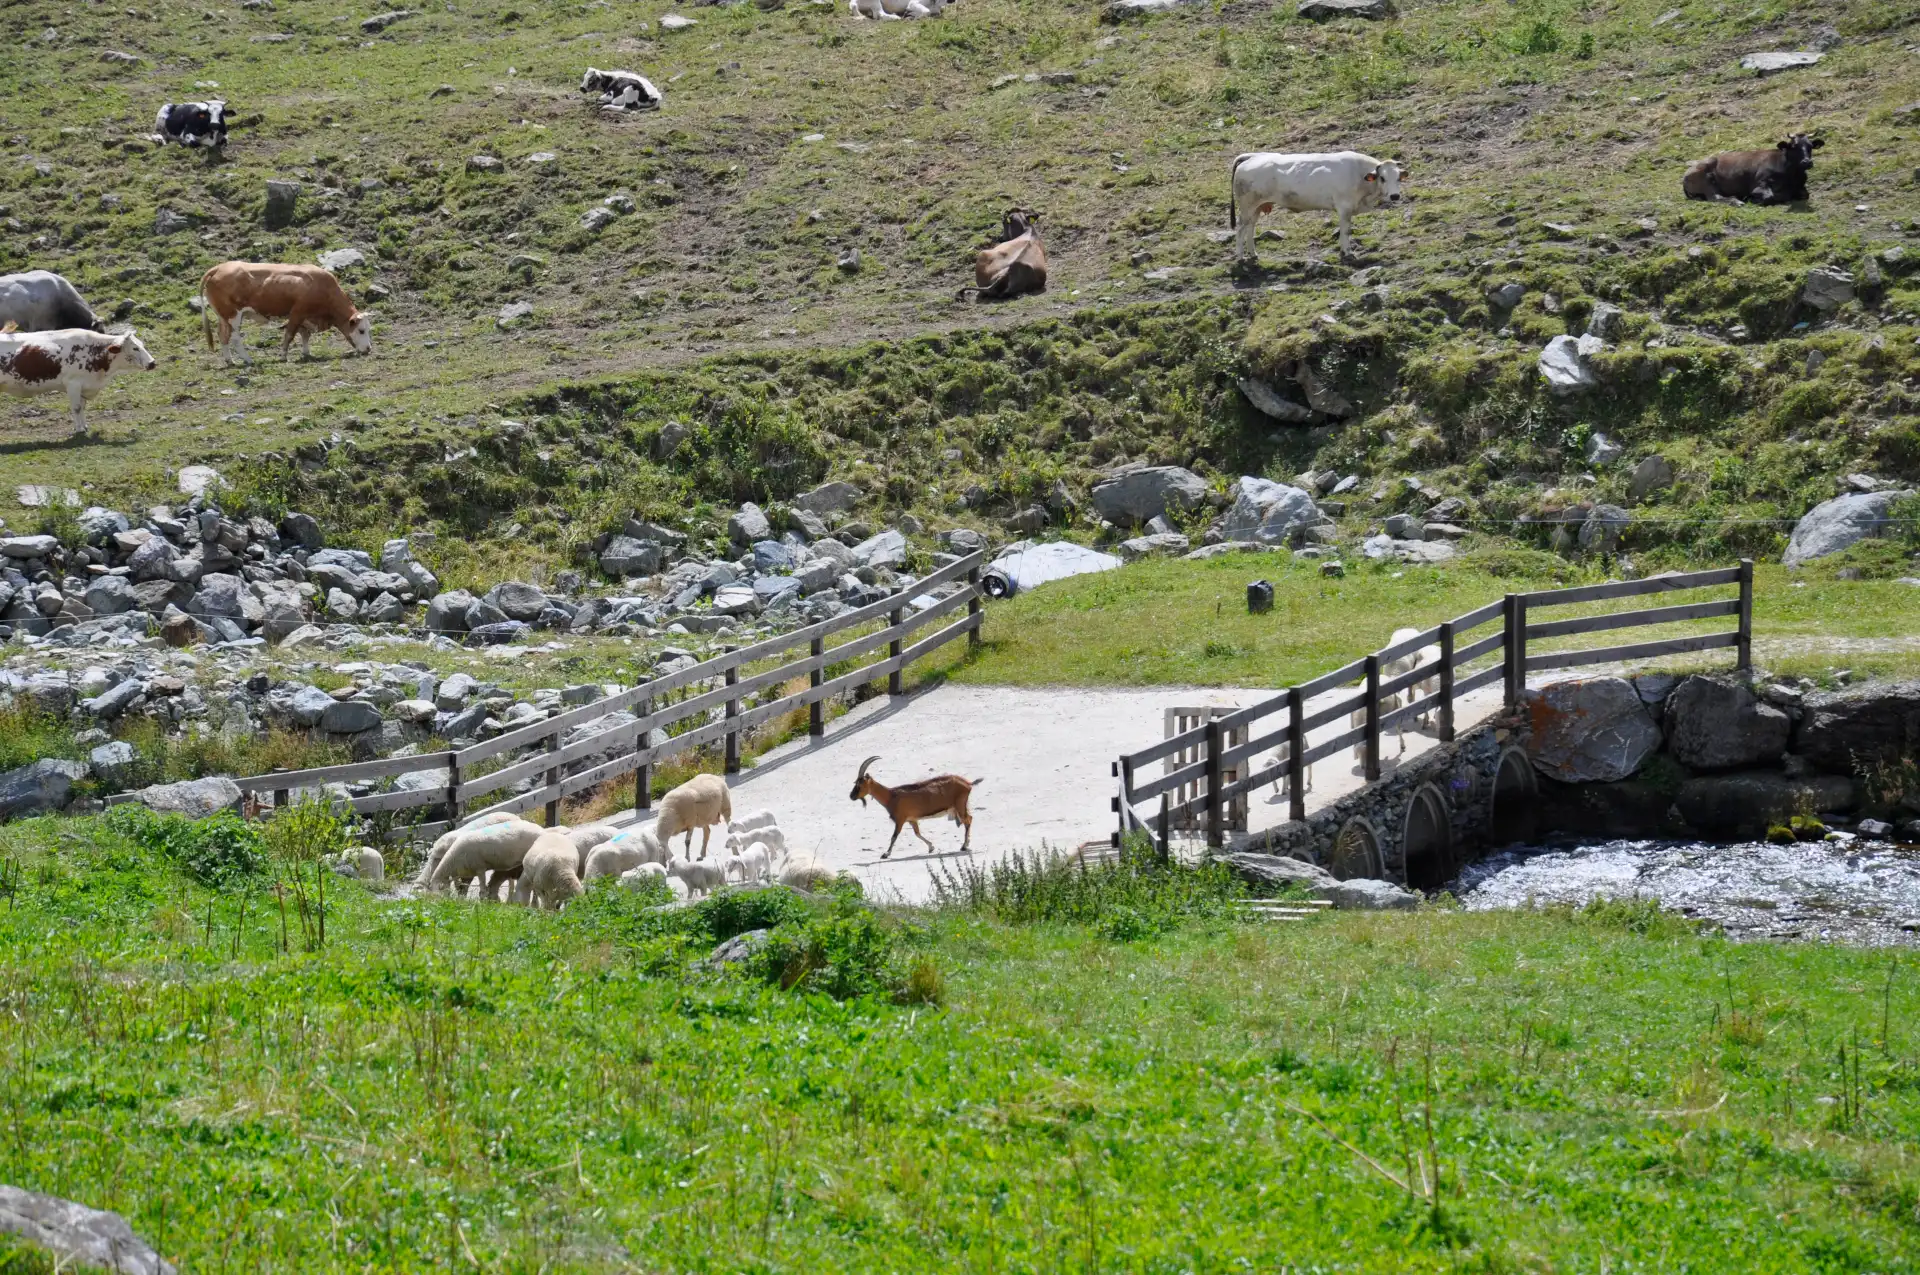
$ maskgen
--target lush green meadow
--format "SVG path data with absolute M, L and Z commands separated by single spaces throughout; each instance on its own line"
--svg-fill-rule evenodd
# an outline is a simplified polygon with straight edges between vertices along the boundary
M 1223 878 L 1126 866 L 1092 882 L 1029 872 L 913 915 L 872 914 L 850 899 L 801 904 L 742 894 L 663 916 L 641 896 L 604 888 L 557 916 L 497 905 L 394 898 L 328 879 L 323 945 L 308 838 L 269 832 L 264 844 L 95 819 L 18 824 L 7 830 L 0 930 L 0 1178 L 118 1209 L 186 1271 L 1214 1271 L 1897 1272 L 1920 1266 L 1920 1047 L 1912 966 L 1897 953 L 1816 946 L 1732 945 L 1635 905 L 1548 914 L 1337 914 L 1289 925 L 1234 920 Z M 694 966 L 721 937 L 776 921 L 774 955 L 718 974 Z M 285 945 L 272 880 L 288 889 Z

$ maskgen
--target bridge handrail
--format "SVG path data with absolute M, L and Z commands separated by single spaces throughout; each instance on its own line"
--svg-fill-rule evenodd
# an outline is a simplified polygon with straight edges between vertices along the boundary
M 1528 672 L 1733 648 L 1739 670 L 1752 667 L 1753 563 L 1743 558 L 1738 566 L 1558 589 L 1513 593 L 1246 707 L 1118 758 L 1111 768 L 1119 790 L 1111 805 L 1119 818 L 1118 839 L 1132 831 L 1146 831 L 1165 857 L 1171 817 L 1194 811 L 1204 812 L 1209 845 L 1224 845 L 1226 801 L 1283 777 L 1290 783 L 1289 819 L 1305 820 L 1305 766 L 1355 743 L 1363 746 L 1363 775 L 1370 782 L 1380 778 L 1380 740 L 1383 730 L 1415 717 L 1437 712 L 1439 741 L 1452 741 L 1457 699 L 1496 681 L 1504 682 L 1506 707 L 1518 708 Z M 1579 650 L 1528 654 L 1531 641 L 1724 617 L 1736 617 L 1734 630 Z M 1738 597 L 1533 623 L 1528 617 L 1534 610 L 1737 584 Z M 1436 663 L 1382 678 L 1383 665 L 1437 645 Z M 1285 712 L 1287 722 L 1253 740 L 1228 747 L 1229 734 Z M 1350 714 L 1364 720 L 1339 736 L 1310 745 L 1307 733 Z M 1274 747 L 1274 764 L 1227 782 L 1225 772 Z M 1154 778 L 1139 775 L 1144 766 L 1196 750 L 1199 757 Z M 1397 707 L 1383 708 L 1385 698 L 1435 682 L 1434 690 Z M 1458 635 L 1499 619 L 1501 631 L 1458 647 Z M 1307 710 L 1307 701 L 1362 681 L 1359 692 Z M 1162 801 L 1158 817 L 1150 824 L 1137 807 L 1156 796 Z M 1500 663 L 1460 675 L 1471 663 L 1499 651 Z M 1167 796 L 1195 784 L 1199 793 L 1174 805 Z

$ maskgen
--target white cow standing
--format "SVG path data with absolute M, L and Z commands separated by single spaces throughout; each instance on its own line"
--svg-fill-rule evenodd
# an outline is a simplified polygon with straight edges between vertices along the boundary
M 22 333 L 0 330 L 0 390 L 15 397 L 27 397 L 65 390 L 69 398 L 75 435 L 86 433 L 85 405 L 102 390 L 113 373 L 122 369 L 151 370 L 156 362 L 132 330 L 122 334 L 104 334 L 85 329 L 64 329 L 51 331 Z
M 1339 214 L 1339 250 L 1343 258 L 1351 254 L 1350 226 L 1353 213 L 1400 200 L 1400 182 L 1407 171 L 1394 161 L 1381 161 L 1356 151 L 1293 155 L 1265 152 L 1239 154 L 1233 163 L 1230 223 L 1237 232 L 1237 256 L 1244 261 L 1255 258 L 1254 236 L 1259 215 L 1278 209 L 1290 211 L 1331 211 Z

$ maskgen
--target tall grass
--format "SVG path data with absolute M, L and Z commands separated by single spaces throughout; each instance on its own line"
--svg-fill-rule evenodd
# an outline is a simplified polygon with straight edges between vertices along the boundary
M 1135 834 L 1124 841 L 1116 858 L 1092 863 L 1039 851 L 1019 852 L 989 863 L 942 864 L 933 872 L 934 910 L 977 913 L 1004 923 L 1060 922 L 1095 925 L 1110 937 L 1126 940 L 1168 930 L 1190 918 L 1222 916 L 1231 900 L 1246 894 L 1243 884 L 1223 865 L 1209 863 L 1196 866 L 1160 861 L 1146 838 Z

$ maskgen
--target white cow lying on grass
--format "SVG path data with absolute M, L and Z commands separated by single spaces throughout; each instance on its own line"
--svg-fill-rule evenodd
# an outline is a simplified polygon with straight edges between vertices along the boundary
M 1315 154 L 1243 153 L 1233 161 L 1230 224 L 1237 232 L 1236 256 L 1245 262 L 1255 259 L 1255 230 L 1259 216 L 1270 211 L 1331 211 L 1339 214 L 1339 250 L 1342 257 L 1351 255 L 1350 225 L 1354 213 L 1399 201 L 1405 169 L 1393 161 L 1381 161 L 1354 151 Z

